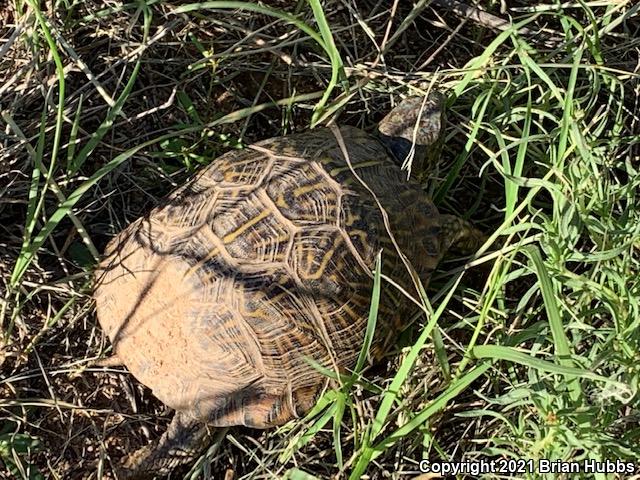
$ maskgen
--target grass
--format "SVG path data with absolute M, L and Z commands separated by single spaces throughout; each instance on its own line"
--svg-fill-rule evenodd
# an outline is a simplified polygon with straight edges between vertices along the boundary
M 629 461 L 640 459 L 638 388 L 640 377 L 640 172 L 640 73 L 637 68 L 640 24 L 636 2 L 509 2 L 510 28 L 495 30 L 425 2 L 280 2 L 213 2 L 181 4 L 170 2 L 61 2 L 16 1 L 0 8 L 0 17 L 11 19 L 0 30 L 0 111 L 3 121 L 0 146 L 0 469 L 8 478 L 108 478 L 119 458 L 162 433 L 170 413 L 122 369 L 93 366 L 110 348 L 95 320 L 90 294 L 92 265 L 109 238 L 197 169 L 228 149 L 331 120 L 371 129 L 387 108 L 389 99 L 438 87 L 448 96 L 445 148 L 425 187 L 441 210 L 471 219 L 489 238 L 473 258 L 445 260 L 418 299 L 416 316 L 381 364 L 368 366 L 366 341 L 355 373 L 337 378 L 338 388 L 327 392 L 306 418 L 265 433 L 236 428 L 187 475 L 220 478 L 230 469 L 237 478 L 401 478 L 418 473 L 418 461 L 501 459 Z M 378 282 L 372 294 L 369 334 L 377 323 Z M 503 474 L 499 478 L 558 478 L 552 474 Z M 486 11 L 505 16 L 497 3 L 481 2 Z

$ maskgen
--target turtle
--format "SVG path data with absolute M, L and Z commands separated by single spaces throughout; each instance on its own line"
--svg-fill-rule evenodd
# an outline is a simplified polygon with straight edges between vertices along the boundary
M 479 244 L 482 234 L 459 217 L 440 214 L 418 180 L 400 167 L 409 155 L 417 165 L 437 149 L 443 117 L 443 95 L 409 96 L 389 112 L 372 133 L 350 126 L 322 127 L 257 142 L 243 149 L 229 151 L 214 160 L 110 241 L 96 270 L 95 300 L 98 321 L 112 343 L 114 356 L 164 404 L 176 411 L 168 428 L 158 441 L 128 455 L 118 469 L 125 479 L 167 474 L 179 465 L 192 462 L 204 451 L 215 428 L 238 426 L 266 429 L 306 415 L 332 380 L 317 365 L 343 373 L 351 372 L 361 351 L 367 327 L 375 267 L 379 262 L 383 276 L 376 329 L 369 349 L 370 361 L 382 358 L 416 309 L 410 298 L 421 282 L 424 286 L 446 251 L 455 246 L 469 251 Z

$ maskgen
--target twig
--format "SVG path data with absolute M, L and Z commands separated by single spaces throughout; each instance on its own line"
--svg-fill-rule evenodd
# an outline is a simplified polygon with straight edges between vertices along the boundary
M 483 26 L 504 31 L 510 28 L 512 24 L 511 21 L 487 12 L 477 7 L 455 0 L 431 0 L 433 4 L 451 11 L 460 17 L 470 19 Z M 518 30 L 519 34 L 528 35 L 533 33 L 530 29 L 523 27 Z

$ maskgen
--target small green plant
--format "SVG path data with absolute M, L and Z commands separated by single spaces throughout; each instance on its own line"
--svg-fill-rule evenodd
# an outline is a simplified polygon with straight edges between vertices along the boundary
M 35 465 L 31 464 L 28 460 L 31 454 L 37 452 L 40 448 L 40 444 L 38 440 L 26 434 L 18 433 L 14 433 L 15 425 L 8 421 L 0 432 L 0 469 L 4 463 L 5 472 L 16 478 L 32 480 L 44 480 L 43 476 Z

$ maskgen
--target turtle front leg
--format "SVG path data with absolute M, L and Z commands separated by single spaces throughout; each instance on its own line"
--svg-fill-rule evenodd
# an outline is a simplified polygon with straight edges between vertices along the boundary
M 483 245 L 488 237 L 469 222 L 456 216 L 450 215 L 440 215 L 440 250 L 442 255 L 448 252 L 458 253 L 464 255 L 469 255 L 474 253 Z
M 162 436 L 157 443 L 146 446 L 134 452 L 126 457 L 121 465 L 117 470 L 118 478 L 131 480 L 151 478 L 155 476 L 165 476 L 178 466 L 191 463 L 197 459 L 207 446 L 211 438 L 211 428 L 185 414 L 176 412 L 167 430 Z

